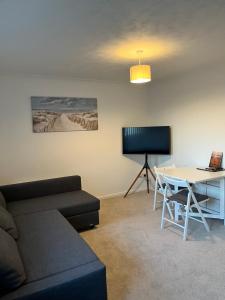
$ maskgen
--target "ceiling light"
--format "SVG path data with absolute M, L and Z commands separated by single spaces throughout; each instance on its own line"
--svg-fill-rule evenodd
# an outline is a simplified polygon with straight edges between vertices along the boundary
M 141 60 L 140 56 L 141 56 L 143 52 L 142 50 L 138 50 L 137 53 L 139 57 L 139 63 L 138 65 L 134 65 L 130 67 L 130 82 L 133 83 L 146 83 L 151 81 L 151 69 L 150 65 L 145 65 L 141 64 Z

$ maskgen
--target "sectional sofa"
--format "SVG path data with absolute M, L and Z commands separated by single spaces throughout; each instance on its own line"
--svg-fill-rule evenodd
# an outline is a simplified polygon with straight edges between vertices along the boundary
M 0 300 L 40 300 L 62 299 L 69 300 L 107 300 L 106 271 L 105 267 L 75 229 L 85 229 L 99 224 L 99 215 L 100 201 L 96 198 L 81 189 L 81 180 L 80 176 L 65 177 L 10 185 L 0 187 L 2 211 L 11 216 L 11 223 L 10 228 L 2 228 L 0 219 L 0 238 L 1 242 L 0 255 Z

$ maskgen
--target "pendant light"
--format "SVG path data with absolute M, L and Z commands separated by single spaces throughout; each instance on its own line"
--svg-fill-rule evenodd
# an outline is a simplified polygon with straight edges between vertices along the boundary
M 139 57 L 139 63 L 138 65 L 134 65 L 130 67 L 130 82 L 133 83 L 146 83 L 151 81 L 151 69 L 150 65 L 145 65 L 141 64 L 141 56 L 143 53 L 143 51 L 138 49 L 137 54 Z

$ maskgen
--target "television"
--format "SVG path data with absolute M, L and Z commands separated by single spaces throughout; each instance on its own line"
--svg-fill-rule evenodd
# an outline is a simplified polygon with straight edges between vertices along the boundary
M 170 126 L 156 126 L 154 127 L 130 127 L 122 128 L 122 140 L 123 154 L 150 154 L 167 155 L 171 153 L 171 141 Z

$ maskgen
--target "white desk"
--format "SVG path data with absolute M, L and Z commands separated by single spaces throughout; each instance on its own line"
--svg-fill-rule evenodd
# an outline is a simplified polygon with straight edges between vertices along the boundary
M 196 191 L 201 193 L 206 194 L 212 199 L 210 204 L 207 208 L 207 204 L 201 208 L 208 213 L 204 213 L 204 217 L 211 218 L 223 219 L 225 224 L 225 209 L 224 211 L 225 203 L 225 171 L 214 172 L 210 172 L 201 170 L 197 170 L 197 169 L 193 167 L 191 168 L 176 168 L 166 169 L 159 172 L 163 175 L 183 180 L 187 180 L 190 183 L 194 184 Z

